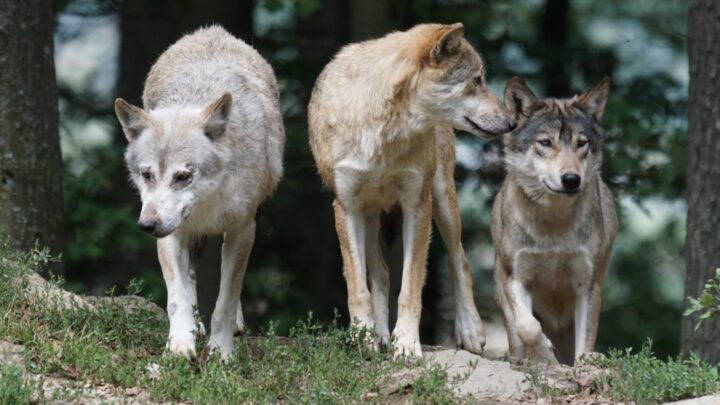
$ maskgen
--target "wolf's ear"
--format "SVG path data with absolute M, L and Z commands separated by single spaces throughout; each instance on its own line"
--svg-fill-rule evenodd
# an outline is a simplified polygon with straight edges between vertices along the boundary
M 459 50 L 464 34 L 464 27 L 462 23 L 456 23 L 441 29 L 445 32 L 442 33 L 432 49 L 430 57 L 432 62 L 436 64 L 440 62 L 445 57 L 455 53 Z
M 204 125 L 204 130 L 206 134 L 211 140 L 215 140 L 222 136 L 225 133 L 232 106 L 232 97 L 229 92 L 225 92 L 221 97 L 205 108 L 204 113 L 207 118 Z
M 124 133 L 129 142 L 133 141 L 149 126 L 150 120 L 148 114 L 142 109 L 128 103 L 123 98 L 117 98 L 114 103 L 114 110 Z
M 514 76 L 508 83 L 504 91 L 504 103 L 509 110 L 515 114 L 516 119 L 520 122 L 529 117 L 534 109 L 538 101 L 537 97 L 534 94 L 520 77 Z
M 600 82 L 591 89 L 577 96 L 575 103 L 575 105 L 594 117 L 595 121 L 600 122 L 604 112 L 609 93 L 609 89 L 610 79 L 606 75 Z

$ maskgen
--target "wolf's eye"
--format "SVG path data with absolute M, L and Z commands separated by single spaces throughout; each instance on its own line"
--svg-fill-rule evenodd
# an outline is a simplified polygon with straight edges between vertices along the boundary
M 577 143 L 577 147 L 580 148 L 584 147 L 588 142 L 586 141 L 588 140 L 578 140 Z
M 549 147 L 553 144 L 552 143 L 549 139 L 540 139 L 542 140 L 538 140 L 538 143 L 544 147 Z
M 481 76 L 477 76 L 476 78 L 475 76 L 474 82 L 476 86 L 481 86 L 483 83 L 483 77 Z
M 174 175 L 174 178 L 175 182 L 180 182 L 178 183 L 186 182 L 191 179 L 192 175 L 190 172 L 179 172 Z
M 141 175 L 144 179 L 148 181 L 151 180 L 152 176 L 152 174 L 150 171 L 146 170 L 142 171 L 141 170 Z

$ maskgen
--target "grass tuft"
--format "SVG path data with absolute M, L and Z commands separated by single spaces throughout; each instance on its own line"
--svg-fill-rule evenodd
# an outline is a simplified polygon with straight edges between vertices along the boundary
M 646 404 L 654 404 L 697 397 L 718 392 L 718 368 L 703 361 L 693 354 L 687 360 L 680 357 L 663 361 L 654 356 L 651 342 L 647 341 L 638 353 L 632 353 L 631 348 L 624 351 L 618 350 L 612 350 L 607 358 L 598 361 L 595 365 L 608 369 L 608 373 L 595 382 L 596 389 L 601 392 L 607 390 L 607 395 L 615 401 L 633 401 L 639 405 Z
M 13 366 L 8 367 L 0 366 L 0 404 L 12 405 L 19 404 L 17 405 L 30 403 L 34 392 L 34 388 L 23 376 L 22 370 L 20 368 Z

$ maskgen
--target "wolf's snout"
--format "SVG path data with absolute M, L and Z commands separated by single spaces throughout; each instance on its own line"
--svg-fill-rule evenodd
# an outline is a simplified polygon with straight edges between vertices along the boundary
M 143 231 L 149 234 L 154 234 L 158 224 L 157 221 L 153 220 L 140 220 L 138 223 L 138 227 Z
M 508 121 L 507 126 L 507 131 L 505 132 L 510 132 L 514 130 L 517 126 L 517 122 L 514 118 L 510 118 Z
M 561 181 L 564 188 L 568 190 L 577 190 L 581 183 L 581 177 L 577 174 L 572 172 L 568 172 L 561 176 Z

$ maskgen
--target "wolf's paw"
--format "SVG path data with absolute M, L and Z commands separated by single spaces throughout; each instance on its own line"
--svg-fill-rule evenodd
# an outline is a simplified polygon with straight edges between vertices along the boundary
M 418 358 L 422 357 L 422 350 L 418 336 L 416 334 L 404 333 L 399 333 L 395 332 L 393 345 L 394 349 L 392 358 L 397 359 L 405 357 L 408 358 Z
M 476 311 L 474 313 L 471 311 L 459 310 L 456 312 L 455 323 L 455 330 L 456 342 L 459 346 L 468 351 L 477 354 L 482 354 L 486 340 L 482 322 Z
M 189 360 L 193 360 L 196 358 L 195 339 L 195 331 L 189 331 L 191 332 L 181 334 L 177 333 L 169 335 L 166 347 L 169 352 L 175 355 L 183 356 Z
M 552 364 L 557 364 L 558 361 L 555 355 L 554 348 L 550 340 L 545 336 L 541 334 L 538 344 L 528 348 L 528 356 L 531 360 Z
M 211 337 L 208 342 L 208 344 L 204 351 L 204 358 L 211 354 L 216 353 L 220 354 L 220 360 L 224 363 L 228 363 L 233 356 L 234 348 L 233 340 L 231 334 L 229 339 L 226 337 L 220 337 L 211 335 Z
M 540 324 L 536 319 L 531 319 L 523 322 L 517 321 L 517 332 L 520 339 L 526 347 L 536 347 L 544 345 L 547 339 L 544 335 Z

